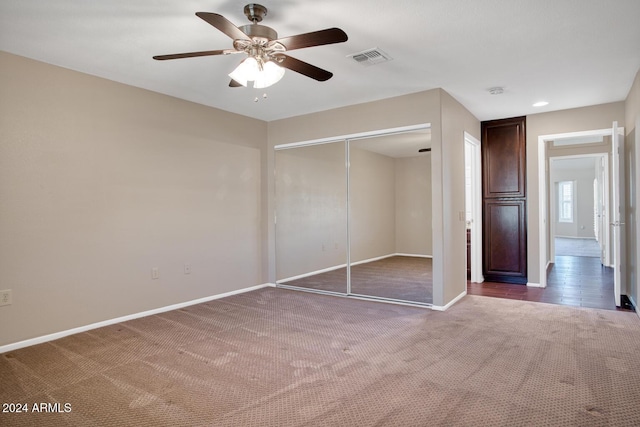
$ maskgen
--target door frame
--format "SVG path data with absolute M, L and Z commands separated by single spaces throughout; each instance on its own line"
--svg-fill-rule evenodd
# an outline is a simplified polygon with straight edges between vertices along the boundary
M 539 250 L 539 287 L 545 288 L 547 284 L 547 270 L 551 261 L 548 257 L 547 247 L 548 247 L 548 238 L 550 231 L 548 217 L 548 203 L 547 203 L 549 192 L 547 175 L 549 170 L 549 162 L 547 158 L 547 143 L 559 139 L 596 136 L 613 136 L 613 126 L 609 128 L 594 130 L 542 135 L 538 135 L 538 192 Z M 618 131 L 624 134 L 624 128 L 618 127 Z M 608 217 L 611 212 L 607 212 Z M 612 191 L 619 190 L 614 188 Z
M 472 220 L 470 238 L 471 236 L 471 254 L 470 258 L 471 270 L 470 282 L 475 283 L 481 283 L 485 281 L 482 272 L 482 189 L 481 152 L 481 141 L 465 131 L 464 134 L 465 150 L 470 150 L 470 165 L 465 165 L 465 171 L 469 166 L 471 178 L 471 212 Z M 465 206 L 465 211 L 469 208 Z
M 612 181 L 613 185 L 612 196 L 612 210 L 610 218 L 613 238 L 614 286 L 615 302 L 616 306 L 621 306 L 622 287 L 626 280 L 626 236 L 624 231 L 626 218 L 625 181 L 624 128 L 618 126 L 618 122 L 614 121 L 612 127 Z

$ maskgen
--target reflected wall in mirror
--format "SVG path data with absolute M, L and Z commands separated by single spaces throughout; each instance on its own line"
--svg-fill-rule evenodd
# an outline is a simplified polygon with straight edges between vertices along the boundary
M 276 177 L 275 182 L 276 210 L 276 282 L 280 284 L 332 292 L 347 293 L 347 192 L 346 141 L 304 146 L 275 150 Z
M 432 303 L 432 257 L 431 155 L 429 151 L 423 153 L 418 150 L 430 147 L 430 129 L 349 141 L 349 156 L 350 214 L 349 221 L 351 270 L 350 275 L 350 288 L 352 294 L 423 303 Z

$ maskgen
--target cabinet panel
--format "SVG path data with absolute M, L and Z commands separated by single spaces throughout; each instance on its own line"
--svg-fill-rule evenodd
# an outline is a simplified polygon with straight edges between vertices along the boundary
M 483 231 L 484 237 L 484 271 L 485 279 L 489 281 L 521 283 L 526 283 L 526 202 L 522 200 L 484 200 L 484 227 Z
M 483 173 L 483 197 L 488 198 L 525 197 L 525 117 L 482 122 Z

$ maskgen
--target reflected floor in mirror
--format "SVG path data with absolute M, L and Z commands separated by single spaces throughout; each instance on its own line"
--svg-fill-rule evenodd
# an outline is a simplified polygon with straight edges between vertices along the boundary
M 393 256 L 379 260 L 351 266 L 351 293 L 354 294 L 430 304 L 433 300 L 432 259 L 428 258 L 407 256 Z M 289 281 L 282 284 L 317 290 L 346 293 L 346 267 Z

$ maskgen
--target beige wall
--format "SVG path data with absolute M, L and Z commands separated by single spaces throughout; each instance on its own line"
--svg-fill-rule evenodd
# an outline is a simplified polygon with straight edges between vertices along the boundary
M 396 192 L 395 163 L 393 158 L 362 149 L 355 148 L 355 144 L 362 143 L 366 144 L 366 140 L 350 143 L 349 169 L 350 193 L 350 216 L 349 229 L 350 233 L 351 263 L 389 255 L 395 253 L 396 229 Z
M 431 154 L 420 156 L 395 159 L 396 207 L 396 228 L 395 252 L 414 255 L 432 255 L 432 211 L 431 160 Z
M 640 252 L 637 247 L 640 240 L 640 216 L 638 212 L 638 204 L 640 200 L 640 184 L 638 186 L 640 165 L 640 71 L 639 69 L 625 103 L 625 155 L 627 191 L 627 214 L 625 220 L 627 227 L 627 259 L 628 265 L 626 277 L 629 281 L 628 293 L 637 308 L 640 302 L 640 275 L 638 270 L 640 266 Z
M 0 52 L 0 239 L 0 288 L 13 290 L 13 305 L 0 307 L 0 346 L 109 319 L 248 287 L 263 283 L 260 239 L 262 230 L 262 165 L 267 132 L 267 123 Z M 160 279 L 151 280 L 151 267 L 159 267 Z M 183 274 L 184 263 L 192 264 L 192 274 Z
M 611 128 L 613 122 L 617 121 L 620 126 L 624 126 L 625 114 L 625 107 L 623 102 L 613 103 L 532 115 L 527 116 L 526 143 L 527 169 L 526 173 L 527 213 L 527 243 L 528 261 L 527 266 L 529 283 L 540 283 L 540 241 L 539 236 L 541 224 L 539 222 L 538 147 L 538 136 Z
M 432 162 L 432 202 L 434 206 L 442 206 L 433 210 L 433 253 L 441 252 L 444 260 L 441 273 L 434 266 L 434 282 L 437 277 L 446 283 L 442 299 L 446 303 L 452 300 L 466 290 L 466 236 L 465 207 L 465 152 L 464 131 L 477 139 L 481 138 L 480 122 L 463 106 L 447 93 L 442 90 L 442 136 L 441 152 L 435 145 L 431 155 L 436 157 Z M 434 289 L 434 302 L 437 295 Z

